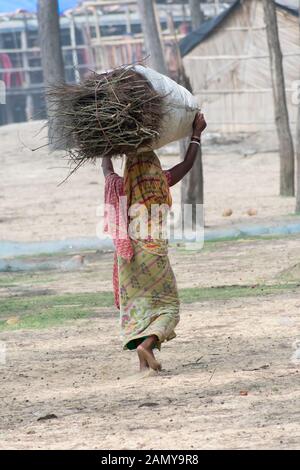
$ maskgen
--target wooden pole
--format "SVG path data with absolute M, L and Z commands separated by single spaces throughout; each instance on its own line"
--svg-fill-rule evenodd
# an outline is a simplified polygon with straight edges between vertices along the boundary
M 219 0 L 215 0 L 215 12 L 216 16 L 219 15 L 220 11 L 220 4 Z
M 60 38 L 58 0 L 38 0 L 39 43 L 40 41 L 41 56 L 44 79 L 44 84 L 46 87 L 52 84 L 56 84 L 64 80 L 64 66 Z M 59 119 L 54 117 L 55 112 L 49 102 L 46 101 L 49 125 L 48 132 L 50 148 L 54 150 L 62 147 L 63 135 L 62 137 Z
M 300 213 L 300 90 L 298 89 L 297 97 L 298 101 L 298 116 L 297 120 L 296 139 L 296 156 L 297 168 L 296 179 L 297 183 L 296 204 L 296 213 Z M 300 43 L 300 0 L 299 1 L 299 45 Z M 299 70 L 299 81 L 300 79 L 300 68 Z
M 285 89 L 285 81 L 282 60 L 282 53 L 279 38 L 278 26 L 275 1 L 271 0 L 263 0 L 263 4 L 270 58 L 270 67 L 274 101 L 276 127 L 279 141 L 280 163 L 280 195 L 285 196 L 295 196 L 295 174 L 294 149 L 292 136 L 290 128 L 289 119 Z
M 200 0 L 189 0 L 190 11 L 192 28 L 193 31 L 198 29 L 200 27 L 204 20 L 204 15 L 201 8 L 200 4 Z
M 77 48 L 76 39 L 76 27 L 75 18 L 73 14 L 73 12 L 71 12 L 69 16 L 68 15 L 70 22 L 70 32 L 72 51 L 72 59 L 74 70 L 75 79 L 78 84 L 80 80 L 80 73 L 78 67 L 79 63 L 78 62 Z
M 139 8 L 145 44 L 147 54 L 150 54 L 150 63 L 152 67 L 157 71 L 165 75 L 168 75 L 168 72 L 164 57 L 162 45 L 157 25 L 153 0 L 138 0 L 138 4 Z
M 100 26 L 99 21 L 98 11 L 96 6 L 93 6 L 92 10 L 95 23 L 96 38 L 96 42 L 97 46 L 95 50 L 95 55 L 96 65 L 97 71 L 104 71 L 106 67 L 105 68 L 104 51 L 102 46 L 101 35 L 101 30 Z
M 22 84 L 25 88 L 29 89 L 31 84 L 30 75 L 30 70 L 28 58 L 28 32 L 27 19 L 25 15 L 23 16 L 24 28 L 21 34 L 21 47 L 24 52 L 22 55 L 23 57 L 23 62 L 25 81 L 26 82 Z M 29 92 L 26 94 L 25 103 L 25 113 L 27 121 L 29 121 L 33 118 L 34 114 L 34 107 L 33 96 Z
M 199 146 L 197 158 L 192 169 L 183 179 L 181 183 L 181 200 L 182 210 L 185 210 L 184 206 L 188 205 L 192 207 L 192 219 L 190 222 L 192 229 L 196 228 L 197 205 L 202 205 L 202 219 L 199 223 L 204 223 L 204 215 L 203 211 L 204 197 L 204 181 L 203 170 L 202 151 L 202 147 Z M 186 75 L 177 40 L 172 11 L 170 10 L 168 14 L 168 21 L 170 32 L 174 37 L 176 51 L 177 63 L 178 77 L 177 81 L 192 93 L 192 87 L 189 79 Z M 180 150 L 181 158 L 183 161 L 190 143 L 190 138 L 180 140 Z

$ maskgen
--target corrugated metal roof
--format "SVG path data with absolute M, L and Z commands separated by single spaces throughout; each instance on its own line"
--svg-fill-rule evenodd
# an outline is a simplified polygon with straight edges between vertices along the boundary
M 219 27 L 228 16 L 232 14 L 235 9 L 241 6 L 241 0 L 235 0 L 235 2 L 226 10 L 219 15 L 203 23 L 200 28 L 187 35 L 187 36 L 180 41 L 180 50 L 182 57 L 183 57 L 196 47 Z M 298 16 L 299 13 L 298 8 L 294 7 L 294 2 L 291 0 L 276 0 L 276 5 L 280 8 L 294 15 Z

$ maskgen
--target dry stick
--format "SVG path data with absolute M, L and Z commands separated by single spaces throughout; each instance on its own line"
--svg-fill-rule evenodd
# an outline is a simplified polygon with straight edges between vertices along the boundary
M 137 148 L 141 145 L 148 146 L 159 134 L 159 125 L 162 114 L 162 98 L 157 95 L 147 81 L 135 72 L 127 69 L 123 69 L 101 76 L 95 74 L 81 85 L 70 86 L 61 84 L 51 92 L 54 104 L 57 103 L 65 122 L 64 126 L 66 133 L 66 137 L 71 142 L 75 142 L 75 149 L 69 148 L 69 153 L 72 162 L 79 162 L 83 164 L 85 159 L 93 161 L 99 156 L 113 155 L 125 153 L 130 149 Z M 104 135 L 102 140 L 98 135 L 99 130 Z M 112 120 L 117 122 L 111 125 Z M 94 100 L 90 103 L 92 95 Z M 96 122 L 97 126 L 92 124 Z M 110 96 L 114 97 L 113 101 Z
M 212 379 L 217 369 L 218 368 L 215 368 L 212 373 L 210 377 L 209 381 L 210 383 Z
M 80 167 L 84 165 L 85 162 L 79 162 L 76 166 L 75 168 L 70 171 L 68 176 L 63 180 L 61 180 L 63 181 L 56 186 L 59 187 L 67 181 Z
M 96 110 L 96 116 L 98 123 L 100 127 L 100 129 L 106 138 L 106 135 L 102 127 L 98 114 L 97 99 L 97 86 L 95 90 L 95 94 Z M 111 142 L 110 143 L 111 145 Z

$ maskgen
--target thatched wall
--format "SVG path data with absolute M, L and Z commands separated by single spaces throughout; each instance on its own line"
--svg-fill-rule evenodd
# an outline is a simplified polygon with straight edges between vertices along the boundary
M 233 132 L 267 130 L 274 129 L 274 114 L 268 52 L 262 2 L 258 0 L 246 0 L 223 21 L 219 28 L 210 34 L 207 38 L 184 57 L 184 64 L 192 83 L 193 88 L 207 116 L 212 131 Z M 293 127 L 296 119 L 297 107 L 292 101 L 293 90 L 296 85 L 295 81 L 300 80 L 300 45 L 299 18 L 279 8 L 277 10 L 281 44 L 284 57 L 284 65 L 290 120 Z

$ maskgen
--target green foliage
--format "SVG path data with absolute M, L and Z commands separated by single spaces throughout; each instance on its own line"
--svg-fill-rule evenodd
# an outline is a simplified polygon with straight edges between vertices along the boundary
M 2 298 L 0 302 L 0 331 L 27 328 L 44 328 L 62 324 L 68 321 L 96 316 L 104 308 L 113 308 L 113 296 L 112 292 L 100 292 L 96 293 L 85 293 L 57 295 L 42 295 L 31 297 L 18 297 Z M 181 289 L 179 293 L 183 304 L 213 300 L 228 300 L 236 298 L 250 297 L 256 297 L 277 294 L 290 290 L 300 290 L 299 284 L 287 284 L 263 285 L 247 286 L 242 285 Z M 12 325 L 7 324 L 7 319 L 15 317 L 19 319 L 17 323 Z

